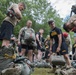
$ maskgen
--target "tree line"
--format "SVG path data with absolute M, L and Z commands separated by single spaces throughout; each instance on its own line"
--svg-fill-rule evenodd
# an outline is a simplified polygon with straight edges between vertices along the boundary
M 26 26 L 27 19 L 28 21 L 29 19 L 32 20 L 33 24 L 33 26 L 32 26 L 35 31 L 38 32 L 39 29 L 42 28 L 43 28 L 45 32 L 44 35 L 45 38 L 47 34 L 48 35 L 50 30 L 47 21 L 48 23 L 48 19 L 49 21 L 52 17 L 54 19 L 57 26 L 61 28 L 63 23 L 61 18 L 60 17 L 57 13 L 56 10 L 55 11 L 51 5 L 52 4 L 47 2 L 49 1 L 45 0 L 10 0 L 12 1 L 8 0 L 0 0 L 0 26 L 2 22 L 6 15 L 7 8 L 9 7 L 12 2 L 15 3 L 24 2 L 26 6 L 26 7 L 25 11 L 21 12 L 23 13 L 23 16 L 21 20 L 17 25 L 15 28 L 14 33 L 17 37 L 19 32 L 19 31 L 22 27 Z

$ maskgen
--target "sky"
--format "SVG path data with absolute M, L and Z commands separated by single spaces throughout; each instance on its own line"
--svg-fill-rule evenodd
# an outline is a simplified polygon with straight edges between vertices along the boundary
M 66 16 L 70 15 L 70 13 L 72 5 L 76 4 L 76 0 L 47 0 L 52 3 L 50 4 L 52 5 L 55 10 L 56 8 L 57 13 L 61 16 L 60 17 L 64 19 L 65 17 L 66 19 Z

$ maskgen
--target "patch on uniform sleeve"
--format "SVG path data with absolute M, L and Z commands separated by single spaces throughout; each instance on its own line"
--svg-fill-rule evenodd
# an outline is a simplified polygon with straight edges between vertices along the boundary
M 61 51 L 64 52 L 66 52 L 66 50 Z
M 51 33 L 51 36 L 57 35 L 57 31 L 56 33 L 55 31 Z
M 76 44 L 73 46 L 76 47 Z

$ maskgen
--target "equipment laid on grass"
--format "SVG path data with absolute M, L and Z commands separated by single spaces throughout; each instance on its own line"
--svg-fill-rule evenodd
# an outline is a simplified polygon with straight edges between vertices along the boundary
M 19 56 L 14 60 L 15 61 L 10 63 L 8 68 L 4 69 L 1 71 L 1 75 L 31 75 L 31 67 L 29 66 L 30 64 L 28 66 L 27 61 L 27 59 L 26 58 L 22 56 Z M 11 65 L 11 63 L 12 63 L 12 64 Z
M 4 48 L 0 48 L 0 72 L 4 69 L 8 68 L 9 67 L 9 63 L 11 63 L 15 57 L 14 54 L 14 49 L 10 47 L 11 48 L 2 47 Z M 6 57 L 9 56 L 11 58 Z
M 41 60 L 43 61 L 37 62 L 35 63 L 35 67 L 40 68 L 51 68 L 52 67 L 50 63 L 46 63 L 48 62 Z
M 71 65 L 75 68 L 76 68 L 76 60 L 72 61 Z
M 76 69 L 72 67 L 68 67 L 64 66 L 62 67 L 58 67 L 55 72 L 55 75 L 76 75 Z
M 65 69 L 60 71 L 61 75 L 76 75 L 76 69 L 71 67 L 72 68 Z
M 51 63 L 54 65 L 60 65 L 64 66 L 65 64 L 65 60 L 63 56 L 64 55 L 58 55 L 54 54 L 52 55 L 51 56 Z

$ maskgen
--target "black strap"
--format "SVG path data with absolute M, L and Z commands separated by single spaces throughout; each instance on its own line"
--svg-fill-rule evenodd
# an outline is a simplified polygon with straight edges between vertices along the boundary
M 59 52 L 57 52 L 57 55 L 61 55 L 61 53 Z

